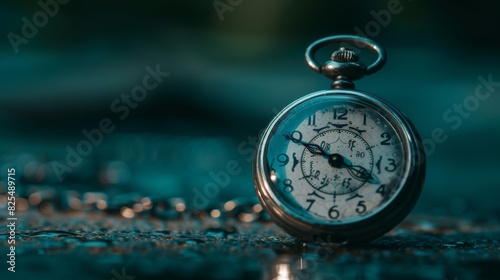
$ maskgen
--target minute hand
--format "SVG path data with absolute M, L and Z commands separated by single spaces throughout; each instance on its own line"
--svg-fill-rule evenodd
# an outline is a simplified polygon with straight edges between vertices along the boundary
M 321 155 L 328 158 L 331 155 L 320 146 L 319 145 L 303 141 L 299 139 L 294 138 L 292 135 L 286 135 L 286 134 L 284 135 L 285 139 L 289 140 L 295 143 L 299 143 L 306 147 L 309 151 L 310 152 L 313 154 Z

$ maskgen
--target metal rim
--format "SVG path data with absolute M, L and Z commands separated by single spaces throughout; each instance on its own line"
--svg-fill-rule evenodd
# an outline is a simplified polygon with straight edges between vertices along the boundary
M 334 242 L 346 242 L 355 243 L 368 241 L 385 234 L 405 218 L 417 201 L 422 188 L 425 172 L 425 158 L 420 138 L 416 130 L 408 119 L 395 108 L 383 100 L 358 91 L 346 90 L 331 90 L 327 91 L 321 91 L 307 95 L 292 103 L 276 116 L 265 131 L 259 143 L 253 167 L 255 187 L 259 198 L 264 208 L 276 223 L 292 235 L 308 240 L 313 240 L 317 237 L 323 237 Z M 293 211 L 283 209 L 287 208 L 273 192 L 271 187 L 271 183 L 267 177 L 265 168 L 267 149 L 273 130 L 292 109 L 305 101 L 324 95 L 343 95 L 341 94 L 364 98 L 374 106 L 382 109 L 397 121 L 401 125 L 397 129 L 404 143 L 406 165 L 399 191 L 385 207 L 373 215 L 363 220 L 336 225 L 328 225 L 305 221 Z

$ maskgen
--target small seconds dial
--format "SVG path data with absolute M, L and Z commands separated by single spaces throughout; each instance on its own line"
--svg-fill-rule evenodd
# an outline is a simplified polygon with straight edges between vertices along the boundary
M 377 182 L 376 176 L 372 174 L 373 162 L 373 157 L 370 145 L 359 135 L 352 131 L 341 129 L 333 129 L 322 132 L 313 138 L 310 143 L 302 142 L 297 143 L 306 147 L 302 154 L 301 163 L 303 178 L 317 190 L 326 194 L 341 195 L 353 192 L 360 188 L 366 181 Z M 353 160 L 358 165 L 352 165 Z
M 302 216 L 310 216 L 328 223 L 343 223 L 353 221 L 362 217 L 371 215 L 381 210 L 398 191 L 400 177 L 403 172 L 404 156 L 400 138 L 389 118 L 379 111 L 361 103 L 346 100 L 342 102 L 318 102 L 299 105 L 287 115 L 271 140 L 268 150 L 268 159 L 272 180 L 278 193 Z

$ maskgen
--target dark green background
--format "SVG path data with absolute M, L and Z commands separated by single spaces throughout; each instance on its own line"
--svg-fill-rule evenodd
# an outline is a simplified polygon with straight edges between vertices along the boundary
M 225 13 L 222 22 L 212 1 L 73 1 L 60 7 L 59 12 L 26 44 L 21 44 L 17 55 L 7 37 L 10 32 L 20 35 L 24 17 L 32 21 L 33 15 L 42 8 L 34 1 L 3 1 L 0 10 L 2 40 L 0 47 L 0 157 L 5 166 L 15 165 L 22 174 L 24 186 L 57 186 L 62 189 L 136 191 L 149 195 L 193 197 L 195 187 L 200 190 L 213 180 L 209 173 L 224 170 L 228 162 L 235 160 L 242 170 L 211 202 L 241 196 L 254 197 L 251 173 L 251 147 L 254 139 L 278 110 L 302 95 L 329 87 L 329 81 L 309 70 L 303 61 L 304 51 L 311 42 L 325 36 L 356 33 L 356 29 L 369 30 L 367 34 L 385 48 L 388 54 L 387 64 L 381 71 L 358 82 L 356 88 L 371 92 L 389 101 L 408 115 L 425 139 L 432 139 L 432 130 L 443 129 L 447 140 L 429 148 L 427 181 L 416 212 L 457 216 L 470 215 L 477 218 L 498 219 L 500 212 L 497 200 L 500 194 L 499 163 L 500 124 L 498 87 L 466 117 L 447 122 L 442 115 L 475 93 L 479 76 L 500 82 L 499 53 L 500 3 L 492 1 L 457 2 L 453 1 L 400 1 L 400 12 L 380 24 L 375 19 L 390 1 L 245 1 Z M 60 183 L 52 171 L 53 162 L 64 159 L 67 145 L 74 147 L 83 137 L 81 131 L 97 128 L 100 120 L 107 117 L 113 120 L 116 128 Z M 110 109 L 110 103 L 140 83 L 146 74 L 145 67 L 158 65 L 171 75 L 122 122 Z M 372 59 L 369 55 L 362 53 L 362 59 Z M 326 60 L 328 52 L 321 53 Z

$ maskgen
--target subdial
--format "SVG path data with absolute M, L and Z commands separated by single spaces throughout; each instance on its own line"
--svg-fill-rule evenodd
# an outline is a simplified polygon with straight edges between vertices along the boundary
M 351 131 L 340 129 L 335 129 L 322 132 L 316 136 L 309 142 L 299 143 L 305 146 L 301 159 L 301 167 L 303 176 L 300 180 L 305 180 L 318 191 L 328 194 L 339 195 L 350 193 L 355 191 L 361 187 L 367 182 L 377 184 L 378 180 L 372 172 L 373 166 L 373 157 L 371 149 L 367 142 L 359 135 Z

